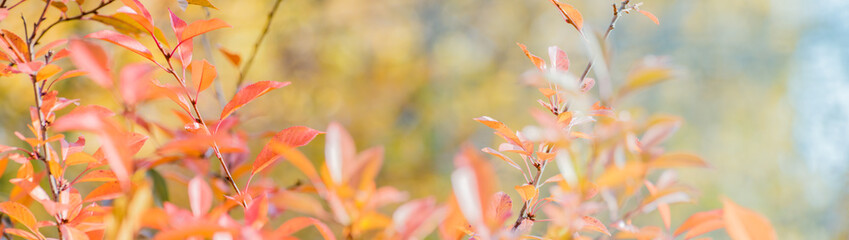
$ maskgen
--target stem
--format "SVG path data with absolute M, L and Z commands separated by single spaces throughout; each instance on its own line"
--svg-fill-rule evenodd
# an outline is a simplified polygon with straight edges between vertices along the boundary
M 621 3 L 619 8 L 617 10 L 615 2 L 613 5 L 614 15 L 609 25 L 609 26 L 604 35 L 602 41 L 607 41 L 610 34 L 615 27 L 615 25 L 621 15 L 620 12 L 625 9 L 630 0 L 623 0 Z M 590 60 L 587 66 L 579 79 L 579 87 L 583 82 L 587 76 L 593 65 L 594 58 Z
M 164 49 L 160 48 L 160 52 L 164 54 L 168 67 L 165 72 L 170 73 L 179 83 L 182 87 L 187 98 L 189 98 L 194 112 L 195 121 L 202 126 L 206 133 L 211 136 L 212 134 L 205 122 L 197 106 L 197 98 L 192 98 L 190 92 L 183 79 L 177 75 L 170 60 L 171 55 L 165 55 Z M 218 159 L 223 171 L 226 175 L 226 180 L 234 190 L 237 196 L 242 197 L 242 193 L 232 177 L 231 172 L 228 167 L 217 143 L 213 138 L 212 147 L 216 156 Z M 239 203 L 245 208 L 247 208 L 247 203 L 243 198 Z
M 107 0 L 102 2 L 96 7 L 88 11 L 81 12 L 79 15 L 72 17 L 61 17 L 54 22 L 47 26 L 43 32 L 36 38 L 34 42 L 37 46 L 38 43 L 45 34 L 48 31 L 60 23 L 76 20 L 79 20 L 88 15 L 94 14 L 99 10 L 107 6 L 116 0 Z M 33 35 L 35 35 L 35 28 L 33 31 Z
M 58 203 L 60 194 L 62 190 L 56 177 L 50 168 L 49 149 L 48 143 L 42 142 L 36 150 L 36 159 L 44 163 L 48 178 L 52 201 Z M 38 119 L 38 132 L 40 141 L 45 141 L 47 138 L 47 132 L 48 124 L 42 110 L 43 106 L 43 94 L 42 87 L 39 83 L 35 74 L 30 75 L 36 108 Z M 45 15 L 53 0 L 47 0 L 43 9 L 38 19 L 33 24 L 31 35 L 26 36 L 26 42 L 29 54 L 25 60 L 30 61 L 35 58 L 35 46 L 38 41 L 33 41 L 36 37 L 40 25 L 45 19 Z M 59 240 L 64 240 L 64 234 L 62 228 L 64 224 L 64 217 L 58 212 L 54 217 L 59 235 Z
M 277 11 L 278 7 L 283 0 L 276 0 L 271 10 L 267 16 L 266 23 L 259 37 L 254 44 L 253 49 L 247 61 L 242 70 L 236 83 L 237 90 L 239 89 L 252 65 L 257 54 L 259 48 L 264 39 L 268 32 L 274 16 Z

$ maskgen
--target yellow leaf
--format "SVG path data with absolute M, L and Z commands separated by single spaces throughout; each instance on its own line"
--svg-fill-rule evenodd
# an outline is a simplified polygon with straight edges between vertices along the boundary
M 668 153 L 670 154 L 665 154 L 649 162 L 648 164 L 650 168 L 661 168 L 684 167 L 708 167 L 709 165 L 700 157 L 696 155 L 685 153 Z
M 48 64 L 41 68 L 38 72 L 36 76 L 37 81 L 41 81 L 53 76 L 62 70 L 62 68 L 56 65 L 52 64 Z
M 218 10 L 212 3 L 207 0 L 187 0 L 188 4 L 196 5 L 199 6 L 212 8 Z
M 38 234 L 37 221 L 35 217 L 26 206 L 16 202 L 4 202 L 0 204 L 0 212 L 2 212 L 11 218 L 11 219 L 20 223 L 27 227 L 31 232 Z
M 598 187 L 603 188 L 608 187 L 612 187 L 624 183 L 629 180 L 635 179 L 640 177 L 644 174 L 646 169 L 644 163 L 637 161 L 632 161 L 627 163 L 624 167 L 620 168 L 615 166 L 609 168 L 597 179 L 596 183 Z
M 82 152 L 77 152 L 67 155 L 65 161 L 65 165 L 68 166 L 97 162 L 97 159 L 96 159 L 89 154 Z
M 515 188 L 520 195 L 524 202 L 526 202 L 537 197 L 538 193 L 538 189 L 535 186 L 526 184 L 527 185 L 523 185 L 519 186 L 519 185 L 515 186 Z

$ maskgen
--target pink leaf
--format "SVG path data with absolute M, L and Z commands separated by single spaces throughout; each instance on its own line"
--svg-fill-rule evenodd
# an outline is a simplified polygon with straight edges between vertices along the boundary
M 224 119 L 235 111 L 239 108 L 258 97 L 263 95 L 268 92 L 268 91 L 286 86 L 290 84 L 290 82 L 262 81 L 250 85 L 237 92 L 235 96 L 224 108 L 221 114 L 220 119 Z
M 146 47 L 136 40 L 129 37 L 120 33 L 109 30 L 102 30 L 87 35 L 86 38 L 93 38 L 102 40 L 107 41 L 125 48 L 150 60 L 153 61 L 153 57 L 150 51 Z
M 96 83 L 105 88 L 108 88 L 112 86 L 112 79 L 108 63 L 109 61 L 105 51 L 99 46 L 95 44 L 81 40 L 72 40 L 70 44 L 71 55 L 71 59 L 78 68 L 88 73 L 89 77 Z
M 209 185 L 204 181 L 200 175 L 198 175 L 189 181 L 188 188 L 188 192 L 190 204 L 191 209 L 194 216 L 197 217 L 203 216 L 209 210 L 212 205 L 212 191 Z
M 126 104 L 131 105 L 131 106 L 146 99 L 150 96 L 151 83 L 153 70 L 156 69 L 152 66 L 147 64 L 132 64 L 123 68 L 120 74 L 120 92 Z
M 559 71 L 564 71 L 562 72 L 568 71 L 569 67 L 569 60 L 567 55 L 565 51 L 556 46 L 549 46 L 549 52 L 550 60 L 553 68 Z
M 647 17 L 655 23 L 655 24 L 659 25 L 659 21 L 657 17 L 653 14 L 647 11 L 641 10 L 639 10 L 639 12 Z
M 352 139 L 346 130 L 339 124 L 334 122 L 329 125 L 327 131 L 326 143 L 325 150 L 326 164 L 332 181 L 338 184 L 344 180 L 343 170 L 346 164 L 350 164 L 350 161 L 353 160 L 356 150 Z

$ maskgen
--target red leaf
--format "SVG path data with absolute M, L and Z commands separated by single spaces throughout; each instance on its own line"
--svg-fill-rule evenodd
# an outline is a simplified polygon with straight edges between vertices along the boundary
M 271 141 L 291 147 L 297 147 L 304 146 L 315 138 L 318 134 L 322 134 L 323 132 L 303 126 L 295 126 L 283 130 L 277 133 Z M 274 163 L 279 156 L 272 149 L 271 142 L 269 142 L 262 150 L 257 157 L 253 165 L 251 173 L 253 175 Z
M 224 119 L 235 111 L 239 108 L 258 97 L 263 95 L 268 92 L 268 91 L 286 86 L 290 84 L 290 82 L 262 81 L 250 85 L 237 92 L 233 99 L 225 106 L 221 114 L 220 119 Z
M 204 215 L 208 212 L 212 205 L 212 197 L 213 199 L 212 191 L 209 185 L 204 181 L 200 175 L 198 175 L 188 182 L 188 193 L 189 197 L 190 205 L 192 212 L 195 217 L 200 217 Z
M 289 236 L 305 228 L 310 225 L 314 225 L 325 240 L 335 240 L 335 237 L 330 229 L 325 224 L 318 220 L 314 218 L 304 217 L 297 217 L 289 220 L 283 223 L 274 233 L 280 237 Z
M 178 37 L 181 42 L 188 40 L 194 37 L 207 32 L 222 28 L 232 27 L 222 20 L 213 18 L 208 20 L 199 20 L 192 23 L 188 25 Z
M 550 0 L 558 9 L 566 22 L 572 25 L 580 32 L 582 31 L 583 19 L 581 14 L 572 6 L 568 4 L 562 3 L 556 0 Z
M 104 50 L 98 45 L 82 40 L 72 40 L 70 44 L 71 56 L 72 62 L 81 70 L 87 72 L 90 78 L 102 87 L 107 88 L 112 87 L 112 79 L 108 62 L 109 62 L 108 58 Z
M 177 54 L 179 54 L 179 58 L 184 68 L 192 61 L 192 53 L 193 45 L 191 41 L 180 44 L 177 48 L 178 48 Z M 172 29 L 177 37 L 181 36 L 184 30 L 187 25 L 183 20 L 178 17 L 169 9 L 171 20 Z
M 86 38 L 93 38 L 102 40 L 107 41 L 125 48 L 150 60 L 153 61 L 153 57 L 150 51 L 146 47 L 136 40 L 125 35 L 109 30 L 103 30 L 86 35 Z
M 208 88 L 216 77 L 217 73 L 215 67 L 207 62 L 206 59 L 202 61 L 194 61 L 189 67 L 191 68 L 192 78 L 193 83 L 197 86 L 197 92 L 199 93 Z
M 659 21 L 657 17 L 653 14 L 647 11 L 641 10 L 639 10 L 640 13 L 646 16 L 656 24 L 660 25 L 659 24 Z
M 567 55 L 565 51 L 556 46 L 549 46 L 549 54 L 551 63 L 556 70 L 566 72 L 569 68 L 569 60 Z
M 521 48 L 524 53 L 534 64 L 540 71 L 545 70 L 546 66 L 545 65 L 545 61 L 542 59 L 530 53 L 526 46 L 520 43 L 516 44 Z

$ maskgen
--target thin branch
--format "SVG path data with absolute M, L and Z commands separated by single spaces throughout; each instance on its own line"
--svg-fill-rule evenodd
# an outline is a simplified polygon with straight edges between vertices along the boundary
M 92 14 L 96 14 L 99 10 L 116 1 L 114 0 L 107 0 L 102 2 L 96 7 L 90 10 L 82 12 L 78 15 L 73 17 L 61 17 L 54 22 L 47 26 L 44 31 L 42 31 L 36 39 L 35 37 L 35 44 L 37 45 L 46 32 L 53 28 L 55 26 L 61 23 L 70 21 L 83 19 L 85 17 Z
M 602 40 L 604 43 L 608 38 L 615 27 L 615 25 L 621 15 L 620 13 L 626 8 L 630 0 L 624 0 L 620 3 L 620 7 L 617 9 L 615 4 L 613 4 L 614 15 L 610 23 L 608 28 L 605 33 Z M 590 60 L 587 66 L 579 79 L 579 85 L 583 83 L 584 80 L 587 76 L 593 65 L 594 59 L 590 59 Z
M 258 52 L 260 46 L 268 32 L 274 16 L 275 15 L 282 0 L 276 0 L 271 10 L 267 16 L 266 23 L 260 35 L 254 44 L 253 49 L 246 63 L 243 68 L 240 72 L 240 75 L 236 83 L 237 90 L 239 89 L 250 69 Z

